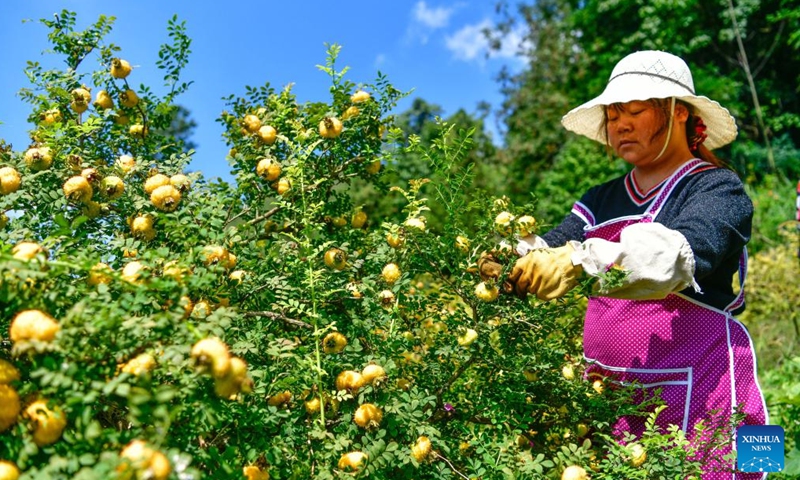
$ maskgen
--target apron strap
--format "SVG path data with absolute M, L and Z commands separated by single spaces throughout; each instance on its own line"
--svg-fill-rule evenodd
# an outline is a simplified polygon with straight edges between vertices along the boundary
M 748 258 L 747 250 L 745 246 L 740 256 L 738 272 L 740 289 L 738 294 L 734 300 L 724 308 L 724 311 L 730 312 L 742 306 L 745 300 L 745 286 Z
M 595 218 L 591 211 L 583 204 L 579 201 L 576 201 L 573 206 L 571 212 L 576 215 L 580 218 L 585 222 L 587 226 L 592 227 L 596 224 Z
M 686 163 L 672 174 L 672 175 L 665 183 L 657 197 L 655 198 L 645 214 L 645 222 L 653 221 L 658 215 L 661 209 L 678 183 L 686 176 L 700 166 L 709 165 L 708 163 L 696 158 Z

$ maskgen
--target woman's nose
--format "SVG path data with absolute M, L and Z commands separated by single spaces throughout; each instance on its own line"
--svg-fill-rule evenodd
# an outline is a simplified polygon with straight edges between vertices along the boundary
M 613 124 L 614 131 L 618 133 L 622 133 L 627 132 L 631 130 L 632 126 L 631 122 L 627 119 L 623 117 L 619 117 Z

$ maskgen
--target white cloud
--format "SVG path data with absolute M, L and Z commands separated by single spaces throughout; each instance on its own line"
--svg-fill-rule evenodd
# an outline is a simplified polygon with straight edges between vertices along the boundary
M 456 59 L 467 61 L 471 61 L 477 59 L 482 59 L 485 54 L 488 50 L 488 42 L 482 30 L 491 26 L 491 22 L 487 19 L 478 24 L 466 25 L 459 30 L 445 38 L 445 45 L 454 55 Z
M 387 60 L 387 58 L 385 54 L 381 53 L 376 56 L 376 57 L 374 61 L 374 66 L 375 68 L 379 68 L 386 64 Z
M 453 14 L 456 8 L 444 8 L 446 7 L 429 8 L 424 0 L 416 3 L 413 12 L 413 16 L 415 20 L 430 29 L 436 29 L 446 27 L 452 14 Z
M 459 8 L 463 6 L 463 3 L 458 3 L 448 7 L 429 7 L 425 1 L 421 0 L 416 3 L 413 8 L 411 14 L 412 20 L 406 32 L 406 42 L 418 42 L 425 45 L 434 31 L 446 28 L 449 24 L 452 16 Z
M 431 6 L 424 0 L 420 0 L 415 3 L 411 13 L 412 19 L 406 32 L 405 42 L 426 45 L 435 33 L 437 39 L 443 38 L 444 46 L 452 55 L 454 59 L 466 62 L 473 62 L 483 65 L 487 59 L 523 60 L 516 55 L 524 38 L 524 31 L 520 28 L 507 33 L 501 40 L 498 49 L 490 49 L 489 43 L 484 32 L 494 27 L 494 22 L 487 17 L 475 23 L 465 25 L 454 31 L 455 27 L 450 27 L 453 17 L 456 12 L 469 6 L 468 2 L 458 1 L 445 6 Z
M 456 59 L 468 62 L 472 61 L 483 62 L 487 58 L 500 58 L 511 59 L 515 58 L 520 45 L 524 38 L 521 30 L 515 30 L 508 33 L 502 40 L 499 49 L 491 51 L 484 30 L 493 28 L 493 23 L 487 18 L 476 24 L 466 25 L 451 35 L 446 36 L 445 41 L 446 48 L 451 51 Z

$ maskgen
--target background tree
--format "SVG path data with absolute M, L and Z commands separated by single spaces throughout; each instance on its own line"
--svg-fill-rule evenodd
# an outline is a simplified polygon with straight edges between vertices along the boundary
M 463 146 L 468 149 L 460 159 L 459 168 L 470 169 L 472 182 L 467 188 L 467 192 L 485 191 L 495 194 L 502 191 L 506 168 L 502 161 L 503 157 L 498 154 L 498 148 L 484 127 L 487 109 L 479 110 L 478 114 L 471 114 L 462 109 L 447 118 L 442 118 L 443 112 L 442 107 L 417 97 L 409 109 L 396 115 L 397 140 L 406 147 L 413 143 L 428 148 L 440 137 L 443 122 L 453 127 L 450 134 L 455 135 L 460 131 L 471 132 L 469 143 Z M 445 214 L 443 205 L 437 201 L 431 189 L 440 179 L 427 159 L 419 155 L 417 149 L 398 150 L 391 163 L 387 164 L 386 183 L 392 185 L 407 185 L 411 179 L 427 178 L 433 180 L 431 184 L 421 188 L 421 193 L 432 198 L 428 205 L 431 209 L 429 228 L 436 230 L 441 229 Z M 395 195 L 378 195 L 377 190 L 379 186 L 365 183 L 362 187 L 352 189 L 353 203 L 376 217 L 398 220 L 403 218 L 401 210 L 405 202 L 402 197 Z M 464 211 L 462 219 L 469 224 L 473 223 L 470 212 Z
M 158 133 L 172 136 L 175 140 L 181 144 L 184 152 L 197 149 L 197 144 L 193 139 L 197 123 L 191 116 L 189 109 L 181 105 L 176 105 L 171 109 L 170 116 L 170 122 L 168 127 Z

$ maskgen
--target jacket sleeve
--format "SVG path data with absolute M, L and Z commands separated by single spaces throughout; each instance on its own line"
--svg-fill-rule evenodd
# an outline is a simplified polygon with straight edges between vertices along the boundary
M 644 300 L 665 298 L 669 293 L 680 291 L 690 286 L 699 292 L 699 285 L 694 281 L 695 263 L 694 256 L 687 240 L 680 232 L 668 228 L 658 223 L 635 223 L 623 229 L 618 243 L 599 238 L 591 238 L 581 243 L 573 242 L 574 251 L 572 255 L 573 264 L 580 265 L 587 274 L 600 277 L 594 288 L 597 294 L 615 298 Z M 607 285 L 602 274 L 613 267 L 620 268 L 627 274 L 621 284 Z
M 664 225 L 679 232 L 687 239 L 695 258 L 695 279 L 701 280 L 715 273 L 726 258 L 738 257 L 751 237 L 753 205 L 746 193 L 743 185 L 734 172 L 720 168 L 697 175 L 680 196 L 665 214 Z
M 584 234 L 584 228 L 586 224 L 583 219 L 571 212 L 560 224 L 541 236 L 542 240 L 546 243 L 547 246 L 555 248 L 564 245 L 570 241 L 583 241 L 585 237 Z

